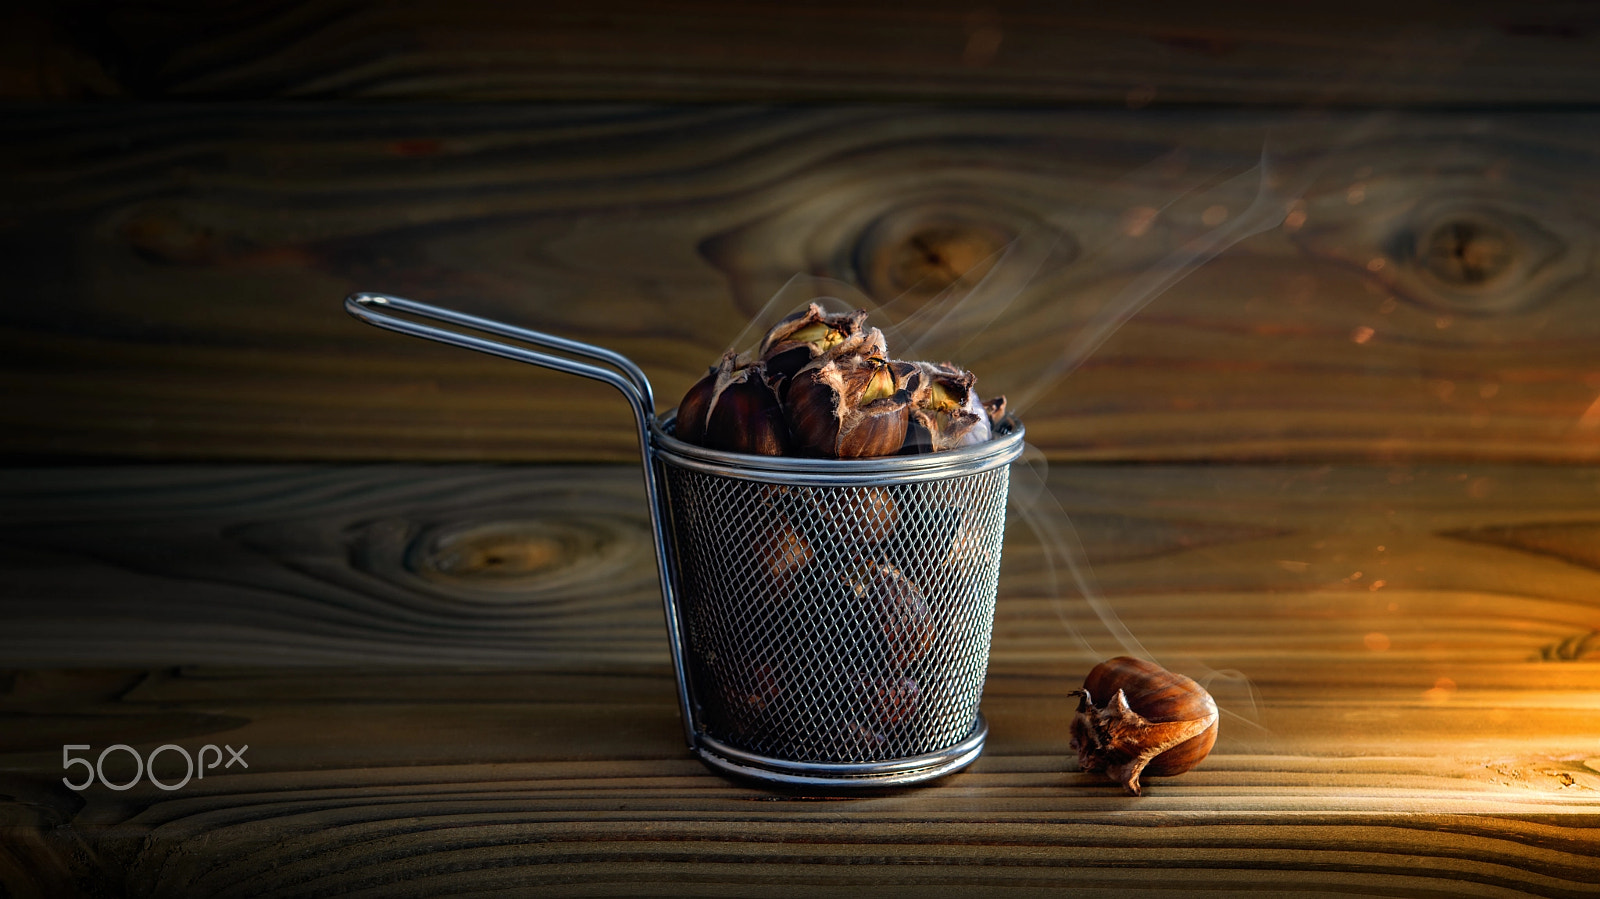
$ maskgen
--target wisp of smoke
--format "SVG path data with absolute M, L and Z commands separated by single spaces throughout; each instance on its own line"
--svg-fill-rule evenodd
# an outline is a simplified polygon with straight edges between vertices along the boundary
M 942 358 L 959 359 L 960 350 L 1009 311 L 1062 244 L 1063 233 L 1042 228 L 1019 236 L 975 268 L 988 267 L 985 275 L 969 286 L 959 281 L 917 307 L 908 295 L 880 304 L 846 281 L 804 274 L 794 276 L 778 291 L 729 347 L 742 351 L 754 345 L 764 327 L 811 301 L 833 311 L 864 309 L 884 332 L 898 358 L 921 358 L 938 349 Z M 1238 210 L 1220 224 L 1194 236 L 1134 278 L 1089 318 L 1027 388 L 1008 393 L 1008 410 L 1020 413 L 1079 367 L 1130 319 L 1178 282 L 1241 241 L 1279 226 L 1304 192 L 1322 172 L 1320 163 L 1303 164 L 1294 178 L 1285 178 L 1265 144 L 1256 164 L 1231 176 L 1215 172 L 1196 175 L 1154 213 L 1159 216 L 1180 202 Z M 1048 465 L 1043 453 L 1031 446 L 1012 471 L 1011 506 L 1043 548 L 1045 586 L 1063 625 L 1083 651 L 1097 658 L 1119 653 L 1155 660 L 1096 586 L 1093 572 L 1072 520 L 1047 484 Z M 1183 666 L 1217 695 L 1222 713 L 1238 722 L 1257 728 L 1256 695 L 1248 679 L 1238 671 L 1212 669 L 1192 659 Z M 1076 630 L 1065 614 L 1058 575 L 1058 562 L 1117 648 L 1110 653 Z M 1372 116 L 1334 142 L 1334 150 L 1364 138 L 1378 123 Z M 1115 241 L 1132 238 L 1112 233 L 1085 249 L 1084 259 L 1106 252 Z M 1128 174 L 1130 180 L 1159 165 L 1159 161 Z

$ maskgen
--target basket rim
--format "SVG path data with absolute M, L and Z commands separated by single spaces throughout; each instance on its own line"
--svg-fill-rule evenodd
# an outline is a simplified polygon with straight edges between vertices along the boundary
M 1025 445 L 1025 426 L 1013 417 L 1007 419 L 1004 432 L 982 444 L 934 453 L 846 460 L 741 454 L 711 449 L 687 443 L 671 435 L 676 413 L 676 408 L 651 420 L 651 455 L 672 465 L 735 478 L 804 485 L 842 486 L 879 484 L 938 479 L 979 473 L 1008 464 L 1021 455 Z

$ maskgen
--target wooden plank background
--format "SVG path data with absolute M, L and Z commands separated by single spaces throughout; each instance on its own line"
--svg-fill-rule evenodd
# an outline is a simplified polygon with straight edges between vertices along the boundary
M 3 535 L 10 575 L 0 587 L 9 626 L 0 636 L 0 660 L 9 665 L 427 664 L 433 665 L 667 662 L 640 476 L 626 467 L 468 466 L 94 467 L 6 471 Z M 1080 598 L 1059 542 L 1041 543 L 1035 519 L 1062 536 L 1149 651 L 1162 658 L 1205 656 L 1214 669 L 1323 664 L 1328 654 L 1353 653 L 1361 663 L 1400 658 L 1410 649 L 1442 666 L 1474 663 L 1485 655 L 1522 664 L 1599 627 L 1595 586 L 1600 475 L 1593 467 L 1395 466 L 1057 466 L 1042 493 L 1032 468 L 1015 472 L 1016 490 L 1039 498 L 1010 517 L 998 636 L 1017 672 L 1075 666 L 1128 650 Z M 1371 629 L 1388 633 L 1394 651 L 1377 656 L 1362 641 Z
M 1600 279 L 1599 275 L 1600 22 L 1586 4 L 1148 4 L 1108 11 L 1053 4 L 596 2 L 575 10 L 474 0 L 13 3 L 0 13 L 0 373 L 0 819 L 0 895 L 635 895 L 1226 894 L 1600 896 Z M 606 388 L 365 328 L 339 307 L 356 288 L 407 295 L 617 348 L 645 366 L 664 409 L 748 323 L 778 316 L 819 288 L 874 307 L 902 352 L 960 360 L 1019 406 L 1038 454 L 1017 468 L 985 710 L 993 730 L 983 758 L 936 787 L 842 798 L 782 795 L 716 776 L 684 752 L 627 410 Z M 1217 750 L 1200 768 L 1130 799 L 1066 759 L 1070 691 L 1097 660 L 1130 651 L 1205 680 L 1225 712 Z M 220 771 L 175 791 L 64 787 L 62 745 L 248 745 L 249 769 Z
M 1600 474 L 1592 468 L 1517 466 L 1058 466 L 1034 509 L 1064 508 L 1098 590 L 1091 604 L 1020 515 L 1009 529 L 985 712 L 993 729 L 988 751 L 970 770 L 933 787 L 841 801 L 800 800 L 724 780 L 685 756 L 634 474 L 619 467 L 322 466 L 49 468 L 6 474 L 0 665 L 11 667 L 0 696 L 0 807 L 10 837 L 0 873 L 15 895 L 50 894 L 65 884 L 128 895 L 496 892 L 537 889 L 559 895 L 877 891 L 909 895 L 940 889 L 1039 895 L 1071 887 L 1099 896 L 1145 891 L 1578 896 L 1600 893 L 1595 827 L 1600 826 L 1600 557 L 1595 550 Z M 1066 757 L 1069 692 L 1098 658 L 1135 648 L 1208 681 L 1225 713 L 1217 751 L 1194 773 L 1151 781 L 1141 800 L 1073 769 Z M 62 788 L 61 744 L 120 742 L 147 753 L 158 745 L 247 744 L 250 769 L 217 772 L 176 792 Z
M 1164 0 L 1123 7 L 1045 2 L 822 2 L 780 5 L 712 0 L 599 0 L 580 7 L 471 0 L 251 0 L 220 5 L 202 2 L 49 3 L 19 2 L 0 40 L 0 95 L 23 98 L 502 100 L 838 101 L 893 100 L 1083 103 L 1141 106 L 1156 104 L 1382 105 L 1591 104 L 1600 98 L 1596 17 L 1585 2 L 1347 2 L 1265 6 L 1245 0 L 1220 0 L 1202 5 Z
M 20 300 L 4 306 L 0 346 L 11 387 L 0 401 L 0 448 L 15 458 L 632 460 L 637 454 L 625 406 L 607 388 L 376 331 L 347 320 L 338 301 L 353 288 L 395 292 L 613 347 L 641 362 L 667 407 L 796 273 L 838 278 L 865 302 L 913 311 L 952 296 L 968 303 L 926 342 L 928 355 L 954 357 L 979 374 L 981 389 L 1024 399 L 1031 441 L 1055 459 L 1431 458 L 1590 461 L 1600 456 L 1600 307 L 1594 303 L 1600 118 L 1591 113 L 1334 114 L 960 109 L 920 107 L 167 106 L 21 106 L 8 115 L 2 161 L 11 201 L 0 221 L 0 254 Z M 1153 297 L 1120 331 L 1109 326 Z

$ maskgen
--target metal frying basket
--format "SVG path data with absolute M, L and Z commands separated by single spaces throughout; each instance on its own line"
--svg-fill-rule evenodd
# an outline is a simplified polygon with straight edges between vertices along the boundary
M 828 460 L 731 454 L 676 440 L 672 414 L 656 418 L 649 380 L 629 359 L 609 350 L 396 297 L 362 292 L 346 298 L 349 313 L 375 326 L 606 382 L 625 394 L 635 412 L 668 632 L 688 746 L 708 764 L 725 772 L 791 786 L 877 787 L 926 781 L 962 768 L 979 756 L 988 730 L 978 706 L 986 677 L 1005 518 L 1009 465 L 1024 448 L 1020 424 L 979 446 L 932 454 L 861 460 Z M 605 368 L 392 315 L 401 312 L 604 363 Z

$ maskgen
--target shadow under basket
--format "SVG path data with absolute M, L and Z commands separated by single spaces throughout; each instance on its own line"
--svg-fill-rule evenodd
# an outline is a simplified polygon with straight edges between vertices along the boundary
M 984 444 L 933 454 L 852 460 L 751 456 L 707 449 L 675 439 L 672 416 L 655 417 L 649 382 L 633 362 L 608 350 L 391 296 L 358 292 L 345 301 L 351 314 L 380 327 L 603 381 L 619 389 L 635 408 L 668 631 L 688 745 L 710 767 L 732 775 L 790 787 L 887 787 L 925 782 L 960 769 L 979 757 L 988 731 L 979 707 L 986 676 L 1001 558 L 1010 463 L 1023 452 L 1024 428 L 1012 422 Z M 391 314 L 402 312 L 605 363 L 608 369 Z

